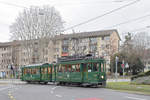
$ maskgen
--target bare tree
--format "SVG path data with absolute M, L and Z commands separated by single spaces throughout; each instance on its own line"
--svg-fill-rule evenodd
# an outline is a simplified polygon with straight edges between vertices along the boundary
M 133 40 L 133 44 L 136 52 L 138 53 L 136 54 L 140 54 L 139 55 L 142 59 L 143 63 L 145 63 L 145 61 L 147 58 L 147 52 L 146 52 L 149 47 L 150 39 L 150 35 L 149 37 L 148 33 L 144 32 L 139 32 L 141 33 L 137 33 L 134 37 Z
M 55 36 L 56 35 L 60 34 L 62 29 L 63 29 L 63 21 L 58 11 L 56 11 L 54 7 L 45 6 L 41 7 L 33 6 L 28 9 L 23 9 L 25 10 L 21 13 L 19 13 L 19 15 L 16 19 L 14 23 L 10 26 L 11 38 L 11 40 L 21 40 L 22 48 L 22 49 L 27 51 L 27 55 L 29 60 L 29 63 L 35 63 L 32 58 L 33 57 L 38 59 L 35 61 L 41 62 L 45 61 L 44 60 L 44 56 L 45 48 L 48 47 L 49 40 Z

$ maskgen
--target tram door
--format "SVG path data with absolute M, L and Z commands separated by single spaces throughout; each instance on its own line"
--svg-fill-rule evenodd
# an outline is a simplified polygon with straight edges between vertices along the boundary
M 47 72 L 48 74 L 47 68 L 49 67 L 41 67 L 41 80 L 44 81 L 48 81 L 48 75 Z
M 52 81 L 52 65 L 48 66 L 48 80 L 51 81 Z
M 56 70 L 57 66 L 56 65 L 52 65 L 51 67 L 52 75 L 51 73 L 52 77 L 51 75 L 51 81 L 55 82 L 56 80 Z
M 87 82 L 88 77 L 88 73 L 87 64 L 82 64 L 82 79 L 83 83 L 86 82 Z

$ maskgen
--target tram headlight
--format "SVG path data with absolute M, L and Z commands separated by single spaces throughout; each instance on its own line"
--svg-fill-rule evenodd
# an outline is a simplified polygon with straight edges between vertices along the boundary
M 104 76 L 101 76 L 102 79 L 104 79 Z

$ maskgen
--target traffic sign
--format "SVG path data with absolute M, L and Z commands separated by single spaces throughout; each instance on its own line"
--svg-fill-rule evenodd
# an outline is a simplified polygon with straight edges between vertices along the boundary
M 124 68 L 124 64 L 121 64 L 121 67 Z

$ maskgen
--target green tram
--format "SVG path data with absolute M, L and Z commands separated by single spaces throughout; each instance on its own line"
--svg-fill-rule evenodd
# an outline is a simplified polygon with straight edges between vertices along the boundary
M 37 82 L 42 83 L 55 82 L 60 85 L 71 84 L 75 84 L 89 86 L 96 86 L 100 85 L 105 86 L 106 84 L 106 72 L 105 61 L 104 59 L 96 58 L 90 58 L 88 59 L 84 59 L 68 60 L 58 61 L 58 63 L 52 64 L 43 64 L 31 65 L 23 67 L 22 68 L 22 78 L 21 76 L 22 81 L 31 82 Z
M 29 83 L 33 82 L 31 83 L 36 82 L 48 84 L 46 83 L 50 82 L 55 82 L 56 80 L 56 75 L 55 66 L 54 64 L 50 64 L 46 63 L 47 64 L 39 64 L 29 65 L 21 68 L 22 71 L 21 78 L 22 81 L 25 81 Z

